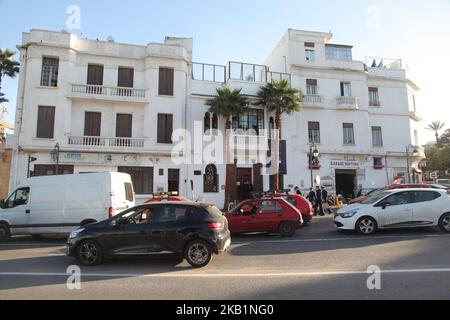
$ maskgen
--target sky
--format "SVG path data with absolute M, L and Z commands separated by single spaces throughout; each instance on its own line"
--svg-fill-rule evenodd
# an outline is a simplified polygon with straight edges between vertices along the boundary
M 450 70 L 450 0 L 398 0 L 394 1 L 380 0 L 339 0 L 298 1 L 294 0 L 231 0 L 225 1 L 203 0 L 130 0 L 124 1 L 108 0 L 42 0 L 38 1 L 12 0 L 0 0 L 0 47 L 14 49 L 21 41 L 21 33 L 34 28 L 59 31 L 64 29 L 83 37 L 104 40 L 110 35 L 118 42 L 145 45 L 150 42 L 162 42 L 166 36 L 194 37 L 193 60 L 197 62 L 224 64 L 230 60 L 261 64 L 288 28 L 334 33 L 333 43 L 354 45 L 353 58 L 365 62 L 365 56 L 395 58 L 400 58 L 408 65 L 421 90 L 417 98 L 418 111 L 423 115 L 425 120 L 422 135 L 425 141 L 434 140 L 434 133 L 425 130 L 425 125 L 433 121 L 447 122 L 446 128 L 450 128 L 450 100 L 447 93 Z M 17 91 L 17 79 L 5 79 L 2 91 L 9 97 L 7 121 L 13 123 Z M 80 29 L 69 29 L 67 23 L 71 15 L 68 9 L 75 4 L 80 10 Z

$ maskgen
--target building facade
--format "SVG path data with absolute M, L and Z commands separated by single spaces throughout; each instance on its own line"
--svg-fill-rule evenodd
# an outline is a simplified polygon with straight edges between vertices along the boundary
M 37 175 L 107 171 L 127 172 L 132 176 L 139 203 L 154 192 L 177 191 L 186 196 L 222 204 L 225 196 L 226 167 L 223 161 L 205 158 L 205 151 L 217 135 L 208 130 L 215 129 L 224 132 L 225 119 L 209 113 L 206 101 L 216 95 L 216 89 L 224 85 L 238 89 L 252 101 L 261 87 L 274 79 L 286 79 L 295 87 L 300 88 L 304 95 L 303 110 L 297 114 L 283 117 L 283 185 L 287 188 L 298 186 L 306 190 L 310 185 L 309 149 L 312 143 L 321 153 L 313 169 L 313 177 L 320 176 L 323 184 L 340 192 L 346 192 L 356 184 L 362 184 L 364 188 L 374 188 L 408 176 L 406 148 L 420 145 L 417 129 L 421 120 L 414 106 L 414 96 L 418 88 L 409 77 L 399 61 L 388 66 L 376 65 L 372 68 L 351 58 L 351 47 L 330 44 L 332 34 L 289 30 L 263 65 L 231 62 L 225 65 L 212 65 L 192 62 L 193 41 L 189 38 L 166 38 L 164 43 L 152 43 L 142 46 L 117 43 L 111 38 L 106 41 L 81 39 L 70 33 L 33 30 L 23 34 L 23 41 L 19 47 L 21 65 L 14 135 L 8 136 L 8 144 L 13 150 L 10 191 L 31 173 Z M 249 190 L 261 191 L 270 189 L 271 177 L 262 174 L 266 165 L 262 160 L 267 153 L 269 133 L 267 137 L 262 134 L 273 127 L 273 115 L 262 108 L 252 106 L 247 114 L 233 118 L 232 140 L 245 142 L 232 144 L 237 164 L 236 174 L 238 197 L 244 197 Z M 412 173 L 423 155 L 412 150 L 408 161 Z M 191 134 L 189 138 L 178 139 L 178 129 L 184 129 Z M 223 134 L 218 148 L 226 155 L 226 138 Z M 258 147 L 248 144 L 253 139 L 259 142 Z M 174 156 L 182 158 L 186 161 L 174 161 Z M 29 164 L 29 157 L 37 159 Z

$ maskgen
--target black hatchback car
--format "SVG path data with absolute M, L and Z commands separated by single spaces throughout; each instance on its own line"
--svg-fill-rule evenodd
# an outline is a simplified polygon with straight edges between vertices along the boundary
M 104 259 L 127 256 L 137 256 L 166 253 L 173 253 L 184 257 L 191 266 L 199 268 L 205 266 L 211 261 L 213 254 L 223 253 L 232 244 L 227 220 L 214 205 L 203 203 L 181 202 L 166 202 L 164 203 L 154 203 L 132 208 L 108 220 L 85 226 L 72 232 L 67 241 L 67 255 L 75 257 L 83 265 L 92 266 L 100 264 Z

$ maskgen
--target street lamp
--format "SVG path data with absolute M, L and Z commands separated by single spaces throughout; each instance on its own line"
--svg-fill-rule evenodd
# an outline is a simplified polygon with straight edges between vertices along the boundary
M 311 188 L 315 187 L 314 186 L 313 169 L 313 160 L 318 158 L 320 155 L 320 154 L 315 144 L 310 144 L 309 147 L 310 148 L 309 155 L 309 162 L 311 178 Z
M 53 162 L 56 162 L 56 175 L 60 174 L 59 173 L 59 160 L 60 148 L 59 143 L 57 143 L 54 148 L 51 152 L 51 155 Z
M 407 163 L 407 169 L 408 179 L 408 183 L 411 184 L 411 176 L 410 159 L 410 150 L 412 150 L 412 153 L 413 157 L 417 157 L 419 154 L 417 147 L 411 144 L 406 147 Z

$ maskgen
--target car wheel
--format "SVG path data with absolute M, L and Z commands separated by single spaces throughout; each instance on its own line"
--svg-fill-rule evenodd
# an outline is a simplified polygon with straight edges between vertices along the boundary
M 4 242 L 8 241 L 11 237 L 10 231 L 8 226 L 4 225 L 5 224 L 0 224 L 0 242 Z
M 446 213 L 440 218 L 439 223 L 439 227 L 443 232 L 450 233 L 450 213 Z
M 201 268 L 209 264 L 212 259 L 213 252 L 211 246 L 206 242 L 202 240 L 194 240 L 189 243 L 186 247 L 185 253 L 185 257 L 188 263 L 193 267 L 197 268 Z
M 279 232 L 282 237 L 293 237 L 295 233 L 295 227 L 293 223 L 291 222 L 282 222 L 279 227 Z
M 83 240 L 78 246 L 76 250 L 76 257 L 79 262 L 84 265 L 89 266 L 93 266 L 97 265 L 101 263 L 103 259 L 103 254 L 102 249 L 98 243 L 92 240 Z
M 369 217 L 364 217 L 360 219 L 359 219 L 356 224 L 356 230 L 359 234 L 366 235 L 370 235 L 376 232 L 377 228 L 377 224 L 375 220 L 373 218 Z

